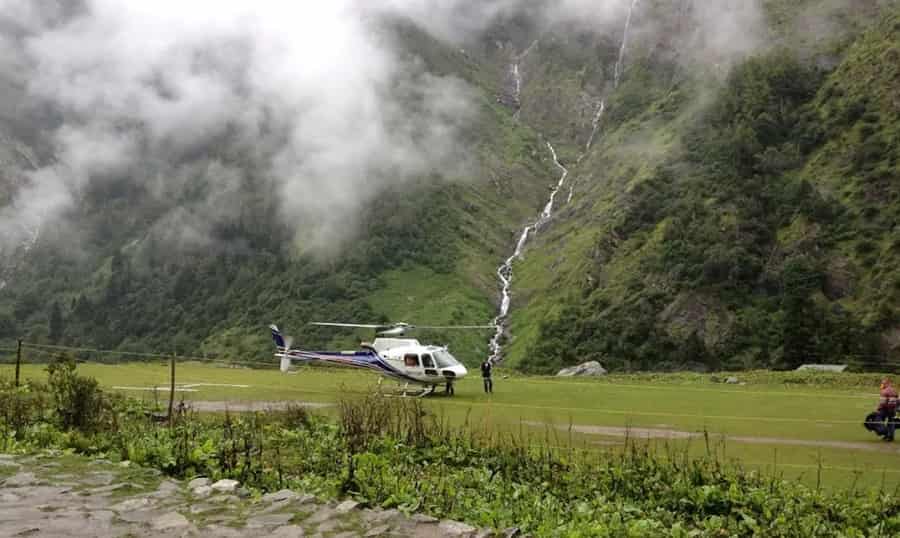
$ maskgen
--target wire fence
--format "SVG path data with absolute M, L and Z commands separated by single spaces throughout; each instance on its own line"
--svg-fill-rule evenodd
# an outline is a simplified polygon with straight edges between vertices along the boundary
M 0 364 L 14 365 L 14 383 L 17 388 L 22 382 L 22 365 L 47 364 L 62 357 L 71 359 L 80 364 L 119 364 L 124 363 L 133 364 L 138 363 L 170 366 L 167 383 L 153 387 L 153 390 L 165 390 L 169 392 L 168 416 L 171 421 L 178 384 L 176 364 L 197 363 L 227 367 L 236 367 L 262 369 L 274 369 L 278 367 L 278 363 L 272 360 L 254 360 L 230 358 L 131 351 L 33 343 L 19 340 L 16 347 L 0 346 Z

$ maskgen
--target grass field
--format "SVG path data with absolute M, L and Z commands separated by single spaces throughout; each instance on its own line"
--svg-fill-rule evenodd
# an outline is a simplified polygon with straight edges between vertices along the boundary
M 428 397 L 428 405 L 452 423 L 468 422 L 486 430 L 568 447 L 602 451 L 619 450 L 627 437 L 642 439 L 661 450 L 701 454 L 714 452 L 723 460 L 738 461 L 743 465 L 830 488 L 900 487 L 900 446 L 879 440 L 861 427 L 862 418 L 877 402 L 877 387 L 822 388 L 807 386 L 801 388 L 768 380 L 751 381 L 744 385 L 712 384 L 707 376 L 689 380 L 675 376 L 648 375 L 644 376 L 610 376 L 601 380 L 565 379 L 515 376 L 495 379 L 495 392 L 491 397 L 482 393 L 480 379 L 471 376 L 458 383 L 455 398 Z M 177 399 L 224 402 L 277 401 L 334 402 L 344 396 L 364 393 L 374 388 L 376 377 L 362 372 L 328 368 L 302 368 L 289 376 L 276 371 L 219 367 L 201 364 L 182 364 L 177 366 L 176 381 L 190 390 L 177 392 Z M 155 386 L 166 387 L 169 381 L 168 365 L 160 363 L 129 363 L 117 365 L 81 364 L 78 372 L 97 378 L 105 387 L 133 387 L 119 390 L 132 396 L 167 403 L 168 391 L 136 390 Z M 44 366 L 26 364 L 21 372 L 24 378 L 45 379 Z M 12 366 L 0 366 L 0 375 L 11 375 Z M 207 386 L 202 383 L 232 385 L 245 386 Z

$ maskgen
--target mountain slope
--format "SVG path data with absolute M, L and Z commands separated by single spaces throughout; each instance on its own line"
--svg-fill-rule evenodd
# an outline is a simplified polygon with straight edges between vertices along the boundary
M 406 187 L 385 191 L 365 211 L 357 238 L 342 254 L 328 257 L 295 252 L 291 242 L 292 231 L 276 218 L 277 193 L 268 179 L 249 174 L 239 187 L 240 214 L 217 221 L 210 232 L 214 240 L 196 245 L 184 241 L 183 221 L 170 221 L 173 207 L 190 217 L 192 200 L 205 189 L 202 183 L 189 183 L 162 201 L 128 181 L 96 182 L 67 217 L 81 240 L 73 241 L 67 228 L 46 227 L 40 240 L 11 271 L 9 286 L 0 293 L 0 337 L 92 346 L 258 359 L 271 356 L 266 324 L 276 321 L 297 337 L 298 344 L 309 346 L 352 346 L 363 334 L 308 328 L 305 323 L 312 320 L 369 321 L 406 320 L 422 324 L 487 323 L 494 315 L 496 263 L 517 229 L 543 204 L 544 178 L 551 171 L 534 134 L 517 123 L 494 100 L 490 88 L 479 88 L 480 68 L 460 53 L 409 27 L 396 33 L 399 44 L 415 51 L 433 74 L 454 74 L 468 80 L 480 94 L 476 99 L 480 110 L 467 142 L 479 167 L 452 182 L 424 176 Z M 462 359 L 478 362 L 487 354 L 487 333 L 418 336 L 448 343 Z M 2 183 L 12 189 L 16 166 L 5 166 Z M 3 150 L 16 153 L 22 142 L 4 138 Z M 238 166 L 245 166 L 241 153 L 227 157 Z M 227 143 L 215 151 L 227 151 Z
M 504 342 L 505 365 L 542 373 L 593 358 L 614 369 L 792 367 L 805 362 L 849 362 L 859 367 L 884 369 L 900 363 L 900 282 L 894 274 L 898 255 L 898 108 L 899 22 L 896 1 L 764 0 L 762 36 L 709 24 L 717 2 L 645 0 L 623 3 L 603 24 L 522 13 L 503 14 L 464 43 L 445 44 L 408 20 L 387 21 L 380 30 L 405 62 L 430 75 L 458 77 L 468 85 L 478 113 L 464 131 L 467 161 L 459 177 L 421 177 L 386 188 L 360 212 L 353 242 L 323 254 L 305 244 L 302 225 L 279 218 L 283 193 L 258 169 L 265 158 L 225 137 L 200 151 L 245 174 L 216 202 L 234 211 L 209 212 L 211 184 L 186 177 L 159 187 L 116 177 L 90 182 L 62 226 L 45 226 L 4 255 L 0 309 L 0 337 L 102 347 L 263 359 L 271 354 L 265 325 L 277 321 L 300 345 L 349 347 L 368 334 L 307 327 L 307 321 L 405 321 L 434 324 L 485 323 L 498 313 L 498 266 L 512 254 L 524 226 L 534 223 L 559 175 L 546 144 L 552 143 L 570 174 L 553 207 L 553 218 L 540 226 L 513 267 L 512 306 Z M 48 130 L 59 120 L 52 110 L 30 110 L 25 117 L 3 108 L 0 123 L 0 204 L 8 204 L 30 170 L 55 161 Z M 423 340 L 445 343 L 471 365 L 487 356 L 490 331 L 459 334 L 420 334 Z M 133 173 L 152 178 L 152 162 Z
M 741 63 L 710 97 L 699 98 L 711 80 L 685 77 L 669 87 L 660 82 L 653 52 L 630 69 L 620 89 L 609 99 L 612 112 L 620 102 L 645 102 L 608 116 L 599 146 L 582 161 L 575 173 L 582 176 L 572 205 L 518 265 L 520 308 L 513 316 L 510 361 L 528 370 L 544 371 L 588 359 L 598 359 L 615 368 L 728 367 L 793 367 L 802 362 L 848 362 L 873 368 L 896 359 L 896 291 L 890 271 L 895 254 L 891 246 L 895 223 L 893 189 L 896 182 L 896 62 L 889 61 L 897 46 L 896 11 L 842 52 L 840 65 L 826 73 L 794 49 L 777 50 Z

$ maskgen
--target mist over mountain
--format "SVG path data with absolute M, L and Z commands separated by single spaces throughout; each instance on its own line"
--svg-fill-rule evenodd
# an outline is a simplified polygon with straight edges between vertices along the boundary
M 615 368 L 790 366 L 802 358 L 871 364 L 895 359 L 897 289 L 892 278 L 897 161 L 895 85 L 896 1 L 532 0 L 515 1 L 345 0 L 318 5 L 273 2 L 0 1 L 0 336 L 122 348 L 167 347 L 181 352 L 267 357 L 265 325 L 273 321 L 297 328 L 298 341 L 308 345 L 351 344 L 359 335 L 305 328 L 310 320 L 484 323 L 495 317 L 500 294 L 496 269 L 512 252 L 523 227 L 535 221 L 559 176 L 545 143 L 551 142 L 570 173 L 549 222 L 540 226 L 513 267 L 511 311 L 503 343 L 508 365 L 541 372 L 594 357 Z M 448 342 L 467 361 L 486 356 L 489 334 L 424 335 Z

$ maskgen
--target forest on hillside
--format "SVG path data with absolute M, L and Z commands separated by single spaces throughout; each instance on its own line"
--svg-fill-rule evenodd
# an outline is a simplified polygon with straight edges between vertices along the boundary
M 33 81 L 19 78 L 47 35 L 58 37 L 92 17 L 90 12 L 57 13 L 41 27 L 25 17 L 0 18 L 0 33 L 12 52 L 0 58 L 0 88 L 11 105 L 0 106 L 0 256 L 0 342 L 27 341 L 111 349 L 258 359 L 271 357 L 267 324 L 279 323 L 305 347 L 347 346 L 368 335 L 309 327 L 308 321 L 407 322 L 427 324 L 485 324 L 498 313 L 498 268 L 513 252 L 523 227 L 535 221 L 560 175 L 546 147 L 552 141 L 570 174 L 549 221 L 539 228 L 513 266 L 511 311 L 502 340 L 505 365 L 540 374 L 592 359 L 613 370 L 792 368 L 805 363 L 846 363 L 861 369 L 891 370 L 900 364 L 900 237 L 896 228 L 900 206 L 900 9 L 894 1 L 768 0 L 733 6 L 705 0 L 623 2 L 609 1 L 591 17 L 563 17 L 569 6 L 543 11 L 544 2 L 508 2 L 476 24 L 451 10 L 437 27 L 414 11 L 380 17 L 371 44 L 402 68 L 372 90 L 336 103 L 334 112 L 367 113 L 332 138 L 295 128 L 267 101 L 251 136 L 235 114 L 202 143 L 155 142 L 152 121 L 116 111 L 99 128 L 69 95 L 32 95 L 47 74 L 36 69 Z M 56 214 L 23 209 L 50 172 L 81 164 L 71 145 L 102 128 L 136 141 L 136 156 L 125 166 L 79 175 L 68 204 Z M 422 340 L 446 343 L 467 363 L 486 358 L 491 331 L 462 334 L 423 333 Z M 229 36 L 193 51 L 216 70 L 240 71 L 222 51 L 242 42 Z M 192 69 L 174 60 L 137 78 L 166 99 L 168 70 Z M 327 140 L 329 168 L 307 168 L 302 156 L 315 154 Z M 101 157 L 116 146 L 113 135 L 78 147 Z M 316 204 L 314 192 L 328 193 L 345 174 L 364 178 Z M 289 191 L 284 187 L 306 172 L 320 181 L 310 191 Z M 762 34 L 738 50 L 736 43 L 750 27 Z M 721 37 L 724 21 L 737 21 L 735 35 Z M 363 128 L 388 116 L 376 137 Z M 376 72 L 351 81 L 364 86 L 383 75 Z M 411 156 L 422 154 L 444 167 L 427 167 Z M 367 69 L 354 65 L 323 67 L 324 72 Z M 365 145 L 371 136 L 405 146 Z M 272 168 L 284 160 L 304 173 Z M 238 76 L 235 95 L 250 91 Z M 369 111 L 366 99 L 383 104 L 383 110 Z M 281 148 L 294 135 L 304 142 Z M 309 113 L 301 102 L 290 113 Z

